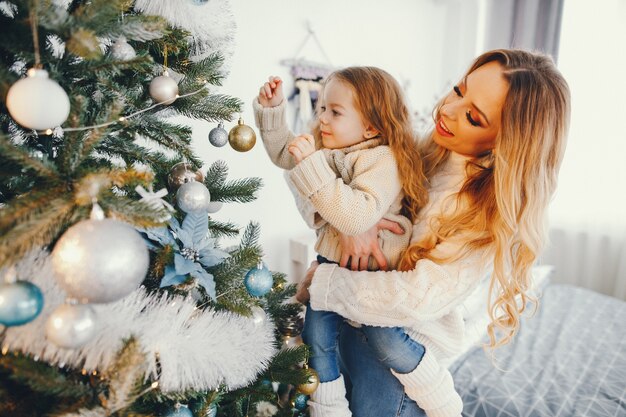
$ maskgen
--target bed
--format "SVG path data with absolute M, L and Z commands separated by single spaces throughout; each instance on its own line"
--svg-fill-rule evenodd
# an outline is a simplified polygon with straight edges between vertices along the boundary
M 496 350 L 496 364 L 504 370 L 497 370 L 489 356 L 479 347 L 472 349 L 450 367 L 456 386 L 464 401 L 463 417 L 535 417 L 544 416 L 567 417 L 626 416 L 626 302 L 585 289 L 571 286 L 551 284 L 544 288 L 539 311 L 531 318 L 524 319 L 519 333 L 511 344 Z

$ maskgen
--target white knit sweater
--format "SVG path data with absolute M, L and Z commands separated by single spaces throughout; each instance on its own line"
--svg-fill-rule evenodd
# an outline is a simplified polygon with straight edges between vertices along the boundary
M 426 259 L 419 260 L 413 270 L 405 272 L 398 271 L 354 272 L 329 263 L 318 266 L 309 290 L 311 307 L 316 310 L 333 311 L 348 319 L 362 324 L 387 327 L 403 326 L 411 337 L 429 348 L 444 366 L 474 343 L 480 335 L 466 330 L 465 318 L 477 312 L 468 310 L 470 304 L 473 310 L 482 309 L 482 315 L 486 317 L 486 273 L 492 268 L 487 249 L 473 252 L 462 259 L 441 265 Z M 428 203 L 422 210 L 413 229 L 412 241 L 419 241 L 427 234 L 430 227 L 435 226 L 437 217 L 442 213 L 448 213 L 455 208 L 456 202 L 455 196 L 466 179 L 465 170 L 467 159 L 461 155 L 452 153 L 445 166 L 431 180 Z M 446 256 L 457 253 L 464 243 L 462 238 L 441 241 L 435 248 L 433 254 L 437 256 Z M 477 297 L 485 302 L 481 303 L 473 302 Z
M 275 107 L 263 108 L 256 98 L 253 103 L 256 123 L 259 128 L 265 149 L 273 162 L 278 166 L 289 171 L 287 181 L 296 198 L 299 209 L 307 221 L 317 232 L 316 252 L 332 261 L 339 262 L 341 254 L 339 233 L 346 235 L 357 235 L 369 230 L 383 217 L 400 224 L 406 232 L 398 236 L 386 230 L 379 232 L 380 247 L 391 268 L 395 268 L 411 237 L 412 225 L 409 219 L 401 215 L 403 192 L 396 161 L 390 148 L 381 144 L 380 139 L 370 139 L 342 149 L 319 149 L 296 165 L 287 148 L 295 136 L 287 127 L 285 119 L 285 101 Z M 377 269 L 372 257 L 369 268 Z

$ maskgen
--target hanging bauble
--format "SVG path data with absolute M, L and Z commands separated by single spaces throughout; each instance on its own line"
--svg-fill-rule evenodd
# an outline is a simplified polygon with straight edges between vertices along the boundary
M 240 152 L 244 152 L 248 151 L 253 148 L 256 142 L 256 135 L 253 129 L 249 126 L 245 125 L 243 119 L 240 117 L 237 125 L 230 130 L 228 138 L 230 144 L 233 149 Z
M 301 384 L 297 385 L 296 389 L 300 392 L 307 395 L 311 395 L 315 392 L 318 387 L 320 382 L 318 373 L 314 369 L 309 367 L 305 365 L 305 369 L 308 375 L 308 379 L 306 383 Z
M 133 47 L 129 44 L 124 36 L 120 36 L 110 48 L 110 53 L 112 57 L 118 60 L 123 61 L 127 61 L 132 59 L 136 57 L 136 52 Z
M 83 303 L 106 303 L 120 299 L 135 290 L 144 279 L 148 270 L 149 260 L 148 250 L 144 241 L 137 231 L 127 224 L 113 219 L 93 220 L 82 220 L 68 229 L 57 242 L 52 253 L 52 265 L 61 286 L 67 291 L 69 295 Z
M 308 395 L 299 392 L 295 392 L 293 395 L 291 402 L 292 407 L 300 411 L 302 411 L 306 410 L 307 406 L 308 399 L 309 399 Z
M 202 212 L 206 212 L 210 201 L 210 192 L 203 183 L 194 181 L 193 182 L 189 182 L 180 186 L 176 194 L 176 198 L 178 206 L 184 213 Z
M 304 320 L 301 314 L 295 314 L 297 315 L 287 316 L 277 323 L 277 328 L 282 335 L 287 336 L 297 336 L 301 334 L 303 329 L 304 324 Z
M 49 79 L 48 72 L 42 69 L 31 68 L 27 73 L 27 77 L 21 79 L 11 86 L 7 94 L 6 105 L 11 117 L 19 124 L 27 128 L 37 130 L 45 130 L 54 128 L 61 125 L 68 117 L 70 110 L 70 103 L 67 93 L 54 81 Z
M 210 202 L 207 207 L 207 212 L 211 214 L 214 213 L 218 212 L 223 206 L 223 202 L 217 201 L 213 202 Z
M 191 164 L 183 162 L 181 162 L 174 165 L 171 169 L 168 175 L 168 187 L 171 192 L 176 192 L 180 186 L 186 183 L 194 181 L 200 182 L 204 182 L 204 173 L 200 170 L 195 170 Z
M 166 417 L 193 417 L 193 413 L 192 412 L 188 407 L 188 406 L 180 404 L 176 404 L 176 405 L 168 410 L 164 415 Z
M 251 306 L 251 314 L 252 312 L 251 318 L 256 328 L 257 327 L 262 326 L 266 321 L 267 320 L 267 316 L 265 312 L 261 307 L 257 306 L 253 306 L 252 308 Z
M 96 328 L 96 314 L 94 310 L 90 305 L 80 304 L 62 304 L 50 315 L 46 323 L 46 338 L 59 347 L 70 349 L 74 349 L 82 346 L 93 338 Z
M 166 70 L 163 75 L 155 78 L 151 81 L 149 88 L 149 94 L 155 102 L 168 105 L 173 103 L 178 96 L 178 85 L 176 81 L 170 77 Z
M 256 297 L 261 297 L 269 292 L 273 285 L 273 279 L 271 271 L 260 261 L 259 261 L 258 265 L 249 270 L 244 279 L 244 284 L 249 294 Z
M 213 128 L 209 133 L 208 137 L 209 141 L 213 146 L 220 147 L 224 146 L 228 141 L 228 132 L 224 128 L 223 123 L 219 122 L 217 127 Z
M 19 326 L 28 323 L 37 317 L 43 308 L 44 301 L 42 291 L 35 285 L 26 281 L 17 281 L 4 283 L 0 285 L 0 324 L 7 326 Z

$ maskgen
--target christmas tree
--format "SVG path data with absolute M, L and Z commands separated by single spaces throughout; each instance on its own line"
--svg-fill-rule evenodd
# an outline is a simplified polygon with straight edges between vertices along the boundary
M 228 179 L 228 168 L 221 160 L 205 164 L 193 152 L 189 127 L 172 122 L 170 116 L 180 115 L 216 122 L 231 121 L 242 105 L 241 100 L 214 92 L 225 76 L 224 62 L 233 27 L 211 27 L 229 10 L 225 1 L 76 0 L 72 1 L 18 0 L 0 2 L 0 279 L 0 414 L 4 416 L 140 416 L 159 415 L 184 416 L 306 415 L 306 397 L 318 384 L 313 370 L 306 368 L 307 348 L 297 339 L 302 326 L 301 305 L 289 301 L 296 291 L 283 274 L 270 271 L 262 261 L 262 248 L 258 245 L 259 225 L 251 223 L 242 230 L 228 221 L 221 204 L 251 202 L 262 185 L 260 178 Z M 240 153 L 254 146 L 254 132 L 241 121 L 228 134 L 220 124 L 208 135 L 213 146 L 229 144 Z M 222 247 L 220 238 L 240 238 L 236 246 Z

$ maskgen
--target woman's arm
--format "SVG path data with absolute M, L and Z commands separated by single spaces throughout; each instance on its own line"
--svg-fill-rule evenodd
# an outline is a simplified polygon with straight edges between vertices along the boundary
M 354 272 L 333 264 L 323 264 L 316 269 L 312 280 L 308 289 L 311 307 L 316 310 L 324 310 L 336 312 L 344 317 L 363 324 L 379 326 L 411 326 L 420 321 L 437 319 L 445 315 L 466 298 L 480 281 L 489 266 L 484 257 L 484 251 L 475 251 L 463 259 L 440 265 L 428 259 L 419 260 L 413 270 L 404 272 L 398 271 Z M 461 247 L 461 243 L 443 242 L 435 248 L 434 252 L 440 254 L 452 254 Z
M 320 215 L 325 220 L 341 233 L 348 235 L 356 235 L 367 231 L 380 220 L 401 192 L 401 184 L 395 160 L 389 148 L 385 146 L 379 146 L 374 148 L 360 151 L 351 173 L 352 179 L 348 185 L 333 171 L 322 151 L 315 152 L 299 163 L 289 174 L 292 182 L 302 197 L 310 201 Z

